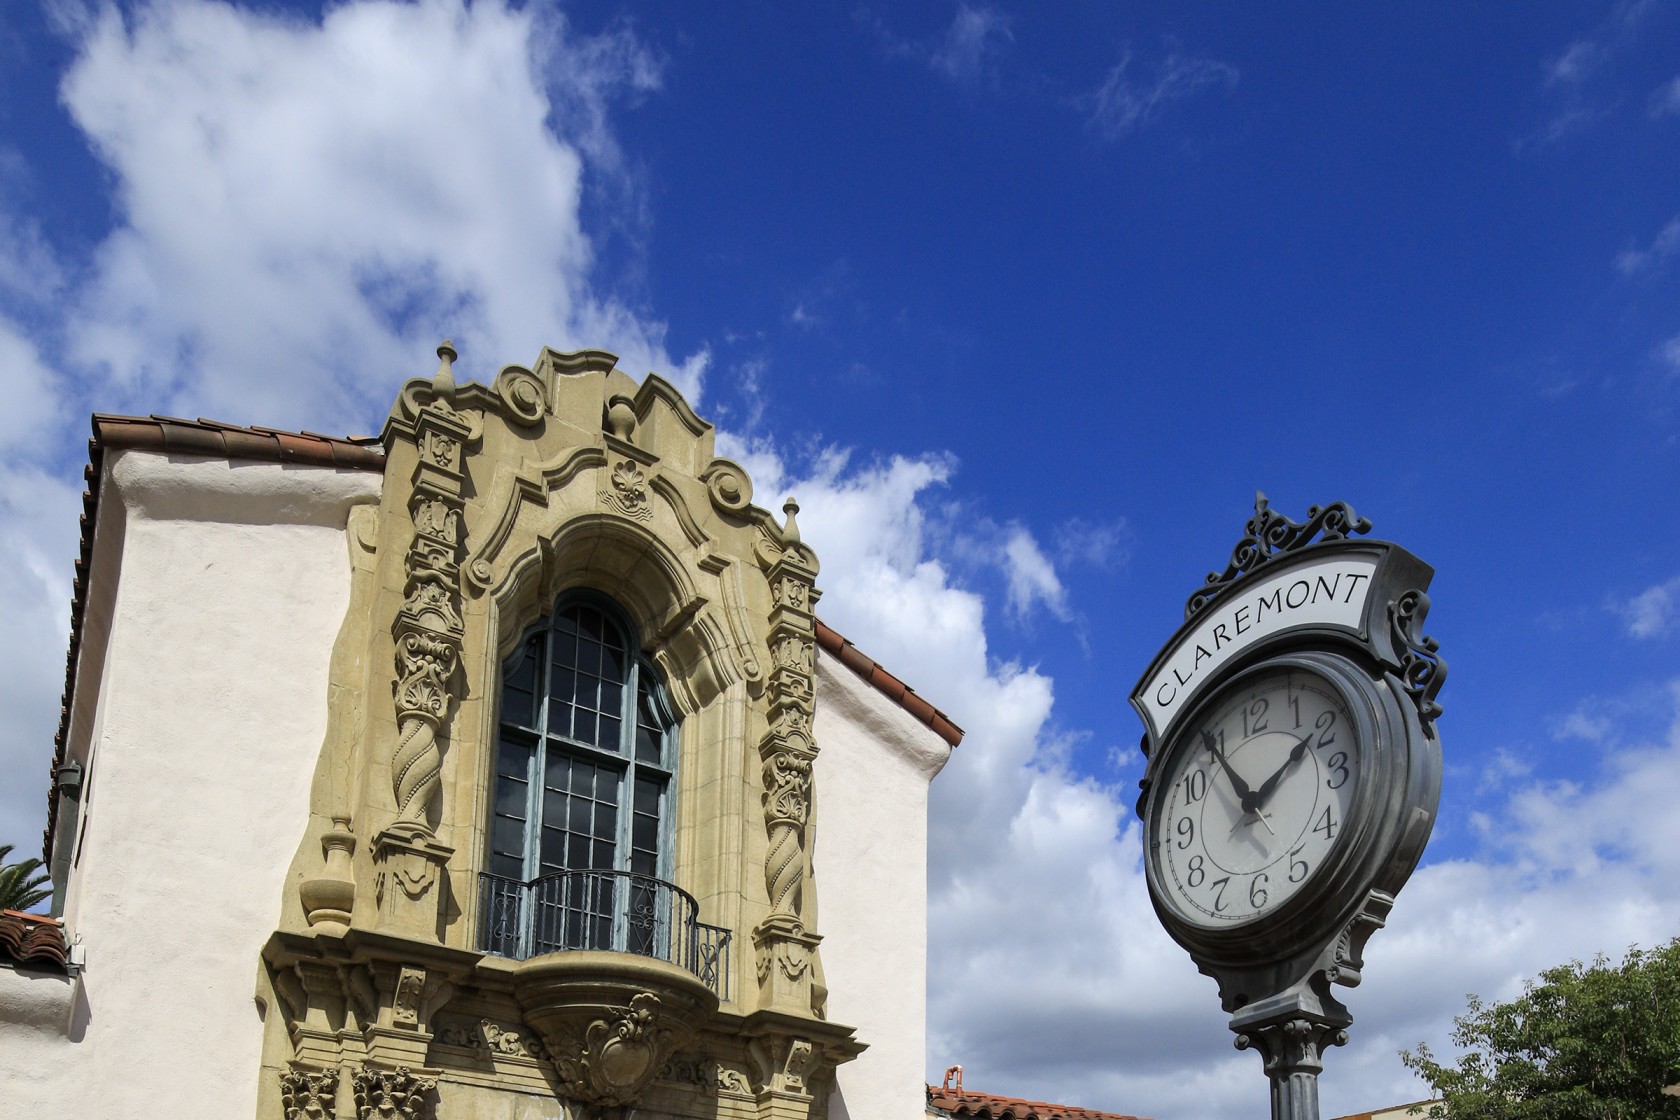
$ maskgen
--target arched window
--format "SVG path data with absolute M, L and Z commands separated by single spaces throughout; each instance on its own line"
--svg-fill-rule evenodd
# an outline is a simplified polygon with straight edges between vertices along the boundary
M 654 666 L 640 655 L 622 613 L 605 598 L 576 592 L 562 597 L 547 620 L 533 628 L 502 667 L 496 760 L 481 941 L 483 950 L 521 957 L 566 949 L 613 949 L 665 956 L 674 889 L 667 883 L 676 751 L 675 721 L 663 697 Z

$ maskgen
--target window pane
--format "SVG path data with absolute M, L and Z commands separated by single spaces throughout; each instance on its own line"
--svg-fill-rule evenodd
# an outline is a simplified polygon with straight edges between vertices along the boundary
M 577 628 L 579 633 L 597 641 L 603 636 L 604 620 L 600 612 L 592 608 L 580 606 L 573 609 L 577 620 Z
M 541 859 L 543 873 L 565 868 L 566 838 L 564 831 L 558 828 L 545 826 L 542 830 L 540 859 Z
M 639 762 L 658 764 L 661 760 L 661 753 L 659 736 L 653 731 L 643 725 L 639 725 L 636 734 L 635 758 Z
M 633 816 L 632 833 L 632 844 L 637 851 L 656 852 L 658 845 L 658 818 L 638 812 Z
M 626 656 L 621 641 L 610 640 L 603 645 L 601 668 L 601 675 L 609 679 L 623 680 L 627 673 Z
M 620 720 L 611 716 L 604 715 L 600 717 L 597 742 L 601 748 L 617 752 L 622 752 L 622 746 L 620 736 Z
M 523 782 L 528 779 L 529 766 L 532 753 L 531 748 L 524 744 L 510 741 L 504 737 L 499 744 L 497 759 L 497 776 L 515 778 Z
M 504 817 L 498 817 L 493 820 L 492 831 L 492 851 L 495 855 L 504 856 L 514 861 L 513 875 L 519 876 L 524 848 L 525 828 L 522 820 Z
M 573 831 L 580 834 L 590 834 L 592 823 L 591 802 L 579 797 L 571 800 L 569 818 L 565 823 Z
M 602 681 L 597 709 L 603 713 L 616 717 L 620 717 L 622 710 L 622 686 L 616 678 Z
M 504 816 L 524 820 L 526 816 L 528 805 L 528 783 L 504 778 L 498 780 L 496 787 L 494 812 L 497 817 Z

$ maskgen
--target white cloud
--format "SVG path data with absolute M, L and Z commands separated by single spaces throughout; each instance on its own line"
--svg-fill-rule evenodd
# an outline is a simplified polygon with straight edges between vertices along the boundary
M 1057 526 L 1053 532 L 1054 550 L 1058 562 L 1064 565 L 1081 564 L 1101 570 L 1111 570 L 1125 565 L 1130 558 L 1131 530 L 1125 518 L 1119 518 L 1109 523 L 1096 523 L 1080 518 L 1073 518 Z
M 971 86 L 994 75 L 997 58 L 1013 41 L 1010 17 L 999 8 L 989 4 L 973 5 L 960 2 L 951 23 L 938 38 L 930 40 L 905 39 L 893 31 L 880 16 L 866 9 L 859 9 L 855 16 L 858 23 L 872 34 L 883 53 L 890 57 L 916 61 L 960 85 Z
M 1240 77 L 1237 69 L 1221 61 L 1186 56 L 1170 43 L 1168 53 L 1147 76 L 1132 73 L 1133 54 L 1127 48 L 1107 75 L 1102 85 L 1078 100 L 1088 114 L 1088 124 L 1109 140 L 1119 140 L 1139 128 L 1151 123 L 1170 105 L 1207 88 L 1217 86 L 1234 87 Z
M 1647 14 L 1655 8 L 1655 0 L 1625 0 L 1614 6 L 1608 17 L 1589 33 L 1574 41 L 1554 56 L 1541 62 L 1542 87 L 1550 93 L 1555 108 L 1548 120 L 1531 134 L 1518 140 L 1513 147 L 1519 152 L 1553 144 L 1608 115 L 1610 108 L 1593 104 L 1593 80 L 1628 47 L 1639 40 L 1639 25 Z
M 87 257 L 59 256 L 37 226 L 0 202 L 0 368 L 6 370 L 9 410 L 0 420 L 0 626 L 8 638 L 0 770 L 19 780 L 0 784 L 0 840 L 28 848 L 43 824 L 46 773 L 62 680 L 62 651 L 75 547 L 79 463 L 53 453 L 78 442 L 64 424 L 90 408 L 175 413 L 338 432 L 377 425 L 403 376 L 428 375 L 438 335 L 454 335 L 468 376 L 486 377 L 507 361 L 531 361 L 542 345 L 613 347 L 634 374 L 657 368 L 697 400 L 708 354 L 670 355 L 664 326 L 600 283 L 597 242 L 579 216 L 585 192 L 603 192 L 591 214 L 635 231 L 640 196 L 610 129 L 613 102 L 658 88 L 659 60 L 622 26 L 597 36 L 578 35 L 545 3 L 517 9 L 500 0 L 336 3 L 317 21 L 197 0 L 90 6 L 67 0 L 50 9 L 77 50 L 60 88 L 65 107 L 111 175 L 113 228 Z M 27 197 L 33 171 L 20 153 L 0 152 L 0 200 Z
M 1676 77 L 1656 89 L 1649 98 L 1649 112 L 1654 117 L 1680 115 L 1680 77 Z
M 970 730 L 934 787 L 931 827 L 929 1073 L 961 1062 L 968 1087 L 1142 1115 L 1232 1118 L 1264 1107 L 1264 1077 L 1258 1058 L 1233 1050 L 1213 985 L 1162 932 L 1148 903 L 1131 789 L 1109 786 L 1068 770 L 1052 727 L 1053 683 L 1037 672 L 988 659 L 985 603 L 955 585 L 936 552 L 954 539 L 926 531 L 937 490 L 949 482 L 953 465 L 940 458 L 900 459 L 859 467 L 831 452 L 795 483 L 772 447 L 737 451 L 759 480 L 761 505 L 792 486 L 800 493 L 802 529 L 823 560 L 824 617 Z M 1622 743 L 1614 733 L 1627 702 L 1587 702 L 1558 720 L 1559 736 L 1589 736 L 1603 762 L 1575 785 L 1534 780 L 1520 757 L 1506 752 L 1480 778 L 1482 789 L 1507 791 L 1487 813 L 1483 854 L 1422 868 L 1369 948 L 1366 982 L 1344 996 L 1356 1016 L 1350 1047 L 1329 1054 L 1323 1088 L 1325 1115 L 1362 1111 L 1428 1095 L 1396 1055 L 1421 1041 L 1450 1053 L 1450 1025 L 1471 991 L 1496 1000 L 1516 994 L 1523 979 L 1564 960 L 1666 938 L 1680 890 L 1680 823 L 1662 824 L 1680 793 L 1680 718 L 1663 743 Z M 1680 711 L 1680 687 L 1660 699 Z
M 101 370 L 127 400 L 158 408 L 290 424 L 381 412 L 396 374 L 393 355 L 426 355 L 440 333 L 452 333 L 470 370 L 487 375 L 507 360 L 529 361 L 543 344 L 617 346 L 631 371 L 657 368 L 694 395 L 707 354 L 676 362 L 664 349 L 664 327 L 593 287 L 594 248 L 578 217 L 587 174 L 614 175 L 618 157 L 604 120 L 610 95 L 656 86 L 658 66 L 624 31 L 601 38 L 577 37 L 548 9 L 513 10 L 494 0 L 466 7 L 460 0 L 355 3 L 331 8 L 319 23 L 271 16 L 198 0 L 168 0 L 139 8 L 128 21 L 110 7 L 91 23 L 63 87 L 64 103 L 115 176 L 119 226 L 101 247 L 69 326 L 71 363 Z
M 1646 639 L 1661 637 L 1669 633 L 1680 618 L 1680 575 L 1662 583 L 1651 586 L 1616 608 L 1623 618 L 1629 634 L 1635 638 Z M 1680 337 L 1672 342 L 1676 352 L 1676 366 L 1680 369 Z
M 1003 545 L 1003 559 L 1008 581 L 1008 605 L 1017 616 L 1024 617 L 1041 604 L 1056 617 L 1065 620 L 1070 617 L 1066 591 L 1056 572 L 1055 567 L 1039 546 L 1035 537 L 1023 525 L 1013 525 Z
M 0 369 L 6 377 L 6 405 L 0 412 L 0 453 L 43 453 L 55 445 L 58 425 L 63 412 L 59 377 L 43 360 L 39 351 L 20 326 L 0 313 Z
M 1680 250 L 1680 215 L 1668 221 L 1646 249 L 1630 248 L 1619 254 L 1616 260 L 1616 267 L 1625 275 L 1631 275 L 1659 265 Z
M 1011 42 L 1013 37 L 1008 16 L 996 7 L 960 4 L 952 23 L 930 57 L 930 63 L 935 70 L 960 83 L 973 84 L 983 76 L 993 57 Z
M 17 859 L 38 854 L 38 840 L 44 824 L 50 762 L 64 677 L 63 651 L 67 648 L 72 561 L 76 554 L 78 489 L 40 468 L 0 464 L 0 603 L 4 604 L 0 625 L 6 639 L 0 646 L 0 767 L 0 843 L 13 843 Z

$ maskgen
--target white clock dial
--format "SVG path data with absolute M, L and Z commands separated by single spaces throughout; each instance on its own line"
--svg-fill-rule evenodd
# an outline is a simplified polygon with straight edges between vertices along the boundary
M 1149 839 L 1159 887 L 1186 918 L 1206 927 L 1248 922 L 1276 909 L 1314 879 L 1342 835 L 1359 781 L 1362 760 L 1351 715 L 1340 693 L 1321 677 L 1305 669 L 1281 668 L 1243 680 L 1216 698 L 1176 740 L 1159 781 L 1166 787 L 1157 795 Z

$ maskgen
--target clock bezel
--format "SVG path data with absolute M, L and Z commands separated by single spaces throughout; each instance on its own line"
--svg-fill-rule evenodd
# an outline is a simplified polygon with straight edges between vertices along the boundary
M 1353 657 L 1320 649 L 1270 654 L 1233 671 L 1214 687 L 1207 688 L 1176 726 L 1153 770 L 1157 776 L 1144 798 L 1145 873 L 1151 899 L 1164 925 L 1180 943 L 1222 956 L 1233 950 L 1247 959 L 1254 958 L 1258 938 L 1285 949 L 1337 920 L 1328 913 L 1342 908 L 1331 904 L 1355 892 L 1368 871 L 1366 864 L 1384 810 L 1397 783 L 1395 761 L 1398 711 L 1387 695 L 1389 690 Z M 1175 772 L 1184 753 L 1201 749 L 1197 729 L 1203 720 L 1261 677 L 1293 671 L 1310 676 L 1337 697 L 1352 722 L 1348 732 L 1359 759 L 1354 793 L 1348 804 L 1340 832 L 1301 888 L 1275 906 L 1242 919 L 1218 921 L 1181 906 L 1166 885 L 1162 854 L 1154 843 L 1156 821 L 1171 790 L 1171 782 L 1160 780 Z

